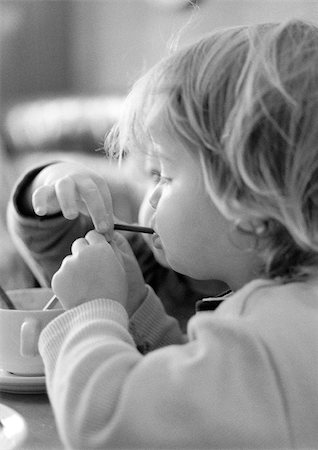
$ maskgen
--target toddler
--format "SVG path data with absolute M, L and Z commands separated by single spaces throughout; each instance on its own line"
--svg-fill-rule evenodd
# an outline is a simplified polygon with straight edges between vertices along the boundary
M 204 281 L 213 278 L 223 280 L 235 292 L 214 311 L 200 311 L 189 320 L 186 338 L 181 332 L 176 321 L 166 314 L 153 290 L 145 284 L 137 262 L 125 238 L 112 230 L 112 216 L 101 218 L 105 226 L 89 232 L 72 244 L 72 254 L 65 258 L 52 280 L 52 287 L 67 311 L 47 326 L 40 338 L 40 351 L 45 363 L 47 387 L 61 437 L 67 447 L 77 449 L 112 448 L 226 448 L 264 448 L 269 449 L 318 448 L 318 275 L 318 166 L 318 127 L 318 27 L 297 19 L 283 23 L 263 24 L 218 30 L 163 60 L 137 82 L 128 98 L 124 115 L 109 137 L 107 145 L 120 153 L 141 148 L 159 163 L 160 177 L 149 198 L 152 210 L 150 225 L 155 229 L 151 243 L 158 258 L 162 257 L 173 270 Z M 33 198 L 33 208 L 41 210 L 47 194 L 41 188 Z M 101 199 L 110 211 L 110 197 L 105 189 Z

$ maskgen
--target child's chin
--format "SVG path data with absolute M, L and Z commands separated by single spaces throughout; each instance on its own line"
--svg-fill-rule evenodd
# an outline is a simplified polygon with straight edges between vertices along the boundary
M 156 260 L 159 264 L 166 268 L 171 268 L 166 259 L 165 256 L 164 252 L 162 248 L 159 249 L 154 247 L 153 242 L 152 235 L 147 234 L 143 234 L 142 236 L 147 244 L 151 249 Z
M 170 268 L 170 266 L 167 261 L 164 254 L 163 250 L 159 250 L 155 248 L 153 246 L 151 247 L 155 258 L 157 262 L 161 265 L 166 268 Z

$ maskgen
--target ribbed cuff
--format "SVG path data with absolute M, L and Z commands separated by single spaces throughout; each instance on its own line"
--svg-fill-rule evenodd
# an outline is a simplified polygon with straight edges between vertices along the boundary
M 120 303 L 109 299 L 100 298 L 84 303 L 61 314 L 48 324 L 41 333 L 39 341 L 39 347 L 40 353 L 44 352 L 46 346 L 49 342 L 52 354 L 57 355 L 61 344 L 69 331 L 76 326 L 87 323 L 91 321 L 104 319 L 118 323 L 121 326 L 128 330 L 128 316 L 126 311 Z
M 166 313 L 161 301 L 150 286 L 147 285 L 148 293 L 146 298 L 142 304 L 130 319 L 129 326 L 129 330 L 133 337 L 137 346 L 142 353 L 147 352 L 159 347 L 172 344 L 181 343 L 183 336 L 177 321 Z

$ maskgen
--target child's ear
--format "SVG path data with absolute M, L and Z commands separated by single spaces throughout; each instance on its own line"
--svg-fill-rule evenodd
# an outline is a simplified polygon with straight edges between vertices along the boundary
M 260 236 L 264 235 L 264 234 L 267 229 L 267 224 L 264 220 L 255 218 L 253 219 L 237 219 L 234 224 L 234 228 L 243 233 L 257 235 L 255 236 Z
M 266 237 L 268 237 L 270 230 L 270 223 L 266 219 L 256 218 L 251 218 L 247 219 L 239 219 L 235 221 L 234 226 L 232 238 L 233 242 L 240 248 L 252 251 L 261 250 L 266 244 Z

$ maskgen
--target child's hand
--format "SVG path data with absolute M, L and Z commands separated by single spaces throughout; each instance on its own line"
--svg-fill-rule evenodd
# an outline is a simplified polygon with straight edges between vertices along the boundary
M 72 255 L 68 256 L 64 259 L 60 268 L 54 275 L 52 279 L 52 289 L 59 299 L 65 309 L 68 309 L 79 305 L 87 301 L 98 298 L 108 298 L 120 302 L 124 307 L 126 306 L 127 294 L 128 289 L 126 276 L 120 252 L 109 244 L 104 236 L 95 231 L 91 231 L 83 238 L 77 239 L 72 246 Z
M 97 231 L 104 233 L 108 232 L 111 238 L 113 226 L 113 215 L 111 195 L 105 179 L 97 173 L 79 164 L 65 162 L 50 165 L 43 169 L 37 176 L 34 182 L 32 201 L 32 205 L 35 213 L 41 216 L 62 212 L 63 216 L 68 219 L 75 219 L 81 213 L 90 216 Z
M 113 241 L 109 245 L 104 236 L 95 231 L 91 231 L 83 238 L 77 239 L 72 246 L 72 255 L 65 258 L 60 268 L 52 278 L 52 289 L 66 309 L 76 306 L 86 301 L 98 298 L 109 298 L 120 302 L 126 309 L 129 317 L 135 312 L 147 295 L 147 291 L 139 265 L 126 239 L 118 233 L 114 233 Z
M 146 297 L 147 291 L 144 279 L 140 267 L 132 250 L 129 244 L 122 234 L 115 232 L 111 244 L 117 254 L 119 254 L 122 262 L 125 269 L 128 286 L 128 298 L 126 308 L 129 318 L 134 313 Z

